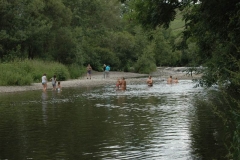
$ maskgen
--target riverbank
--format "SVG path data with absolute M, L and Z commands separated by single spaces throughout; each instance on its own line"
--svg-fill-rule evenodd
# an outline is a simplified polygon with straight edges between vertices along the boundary
M 110 71 L 110 77 L 105 79 L 103 77 L 103 73 L 101 72 L 94 72 L 93 71 L 91 81 L 89 78 L 88 80 L 86 76 L 81 77 L 78 79 L 69 80 L 61 82 L 61 86 L 64 88 L 71 87 L 87 87 L 91 86 L 108 85 L 114 85 L 116 82 L 118 78 L 125 77 L 128 85 L 131 84 L 140 84 L 145 83 L 147 78 L 149 74 L 143 74 L 127 72 L 116 72 L 112 71 L 111 73 Z M 194 79 L 202 77 L 199 75 L 188 76 L 183 67 L 158 67 L 157 71 L 150 74 L 151 75 L 152 75 L 154 81 L 164 81 L 171 75 L 172 75 L 174 79 L 176 76 L 179 80 L 188 79 Z M 0 86 L 0 93 L 4 93 L 17 92 L 35 90 L 42 90 L 42 84 L 40 83 L 33 83 L 32 85 L 28 86 Z M 51 90 L 52 88 L 51 82 L 48 82 L 48 90 Z M 50 77 L 47 78 L 50 79 Z

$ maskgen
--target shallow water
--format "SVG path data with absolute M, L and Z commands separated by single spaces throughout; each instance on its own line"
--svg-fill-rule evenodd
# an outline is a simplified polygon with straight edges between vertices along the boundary
M 200 100 L 206 96 L 206 91 L 201 88 L 194 88 L 194 83 L 189 80 L 183 80 L 178 84 L 168 85 L 163 82 L 158 82 L 152 88 L 145 85 L 128 85 L 125 92 L 115 90 L 114 85 L 101 87 L 77 88 L 64 88 L 61 93 L 49 91 L 46 93 L 39 91 L 34 91 L 4 94 L 0 94 L 0 160 L 3 159 L 120 159 L 177 159 L 181 160 L 190 159 L 220 159 L 225 155 L 226 151 L 222 142 L 224 132 L 222 129 L 221 122 L 214 117 L 210 109 L 206 106 L 202 105 Z

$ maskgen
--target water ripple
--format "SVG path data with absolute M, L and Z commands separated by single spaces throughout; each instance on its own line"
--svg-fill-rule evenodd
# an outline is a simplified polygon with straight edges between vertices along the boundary
M 192 155 L 192 137 L 191 128 L 194 116 L 197 111 L 193 106 L 192 101 L 195 94 L 200 94 L 204 93 L 202 88 L 194 88 L 194 82 L 181 80 L 179 84 L 168 85 L 165 83 L 157 83 L 152 88 L 142 84 L 136 85 L 128 85 L 126 91 L 116 91 L 114 85 L 107 86 L 85 91 L 74 90 L 69 93 L 66 92 L 61 94 L 49 93 L 42 93 L 40 98 L 33 100 L 21 100 L 10 103 L 7 100 L 0 105 L 5 106 L 4 104 L 10 104 L 13 106 L 38 106 L 39 110 L 31 109 L 31 114 L 27 114 L 26 118 L 32 114 L 36 114 L 35 118 L 39 125 L 43 121 L 44 126 L 40 126 L 37 131 L 40 136 L 42 134 L 41 130 L 46 128 L 42 138 L 48 137 L 46 134 L 52 131 L 53 135 L 50 140 L 58 136 L 56 144 L 63 144 L 67 146 L 69 140 L 74 144 L 69 144 L 70 148 L 65 148 L 61 145 L 61 150 L 65 149 L 65 152 L 72 150 L 79 151 L 72 154 L 81 155 L 79 159 L 117 159 L 121 160 L 126 159 L 148 159 L 152 160 L 167 159 L 176 159 L 180 160 L 191 159 Z M 11 115 L 12 108 L 8 109 L 4 114 Z M 61 157 L 57 159 L 69 159 L 69 157 Z M 62 155 L 70 155 L 73 153 L 66 154 L 59 151 Z M 42 143 L 48 143 L 47 139 Z M 24 117 L 19 119 L 25 121 Z M 53 132 L 59 130 L 58 134 Z M 25 112 L 22 109 L 18 112 Z M 40 116 L 38 112 L 42 112 Z

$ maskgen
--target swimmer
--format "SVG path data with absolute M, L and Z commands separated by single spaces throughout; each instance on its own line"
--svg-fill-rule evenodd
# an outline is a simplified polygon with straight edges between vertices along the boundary
M 148 86 L 151 86 L 149 87 L 153 86 L 153 81 L 151 76 L 149 76 L 149 79 L 148 77 L 147 82 Z
M 176 77 L 173 82 L 176 83 L 178 83 L 178 79 Z

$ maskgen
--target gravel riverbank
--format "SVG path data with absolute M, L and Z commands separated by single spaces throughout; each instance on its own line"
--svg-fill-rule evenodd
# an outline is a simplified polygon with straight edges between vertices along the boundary
M 86 76 L 81 77 L 78 79 L 63 81 L 61 83 L 62 88 L 71 87 L 85 87 L 90 86 L 107 85 L 111 85 L 115 84 L 118 78 L 125 77 L 127 82 L 127 84 L 140 84 L 145 83 L 148 76 L 148 74 L 142 74 L 127 72 L 116 72 L 112 71 L 111 73 L 110 71 L 110 77 L 105 79 L 103 77 L 103 73 L 101 72 L 94 72 L 93 71 L 91 80 L 86 78 Z M 193 75 L 193 77 L 187 75 L 185 71 L 184 73 L 184 68 L 180 67 L 159 67 L 156 72 L 151 73 L 153 80 L 164 81 L 171 75 L 172 75 L 174 79 L 176 76 L 179 80 L 183 79 L 187 79 L 200 78 L 200 76 L 198 75 Z M 42 90 L 42 84 L 40 83 L 33 83 L 32 85 L 28 86 L 0 86 L 0 93 L 4 93 L 17 92 L 33 90 Z M 52 88 L 51 82 L 48 82 L 48 90 L 51 90 Z M 48 77 L 49 80 L 52 77 Z

